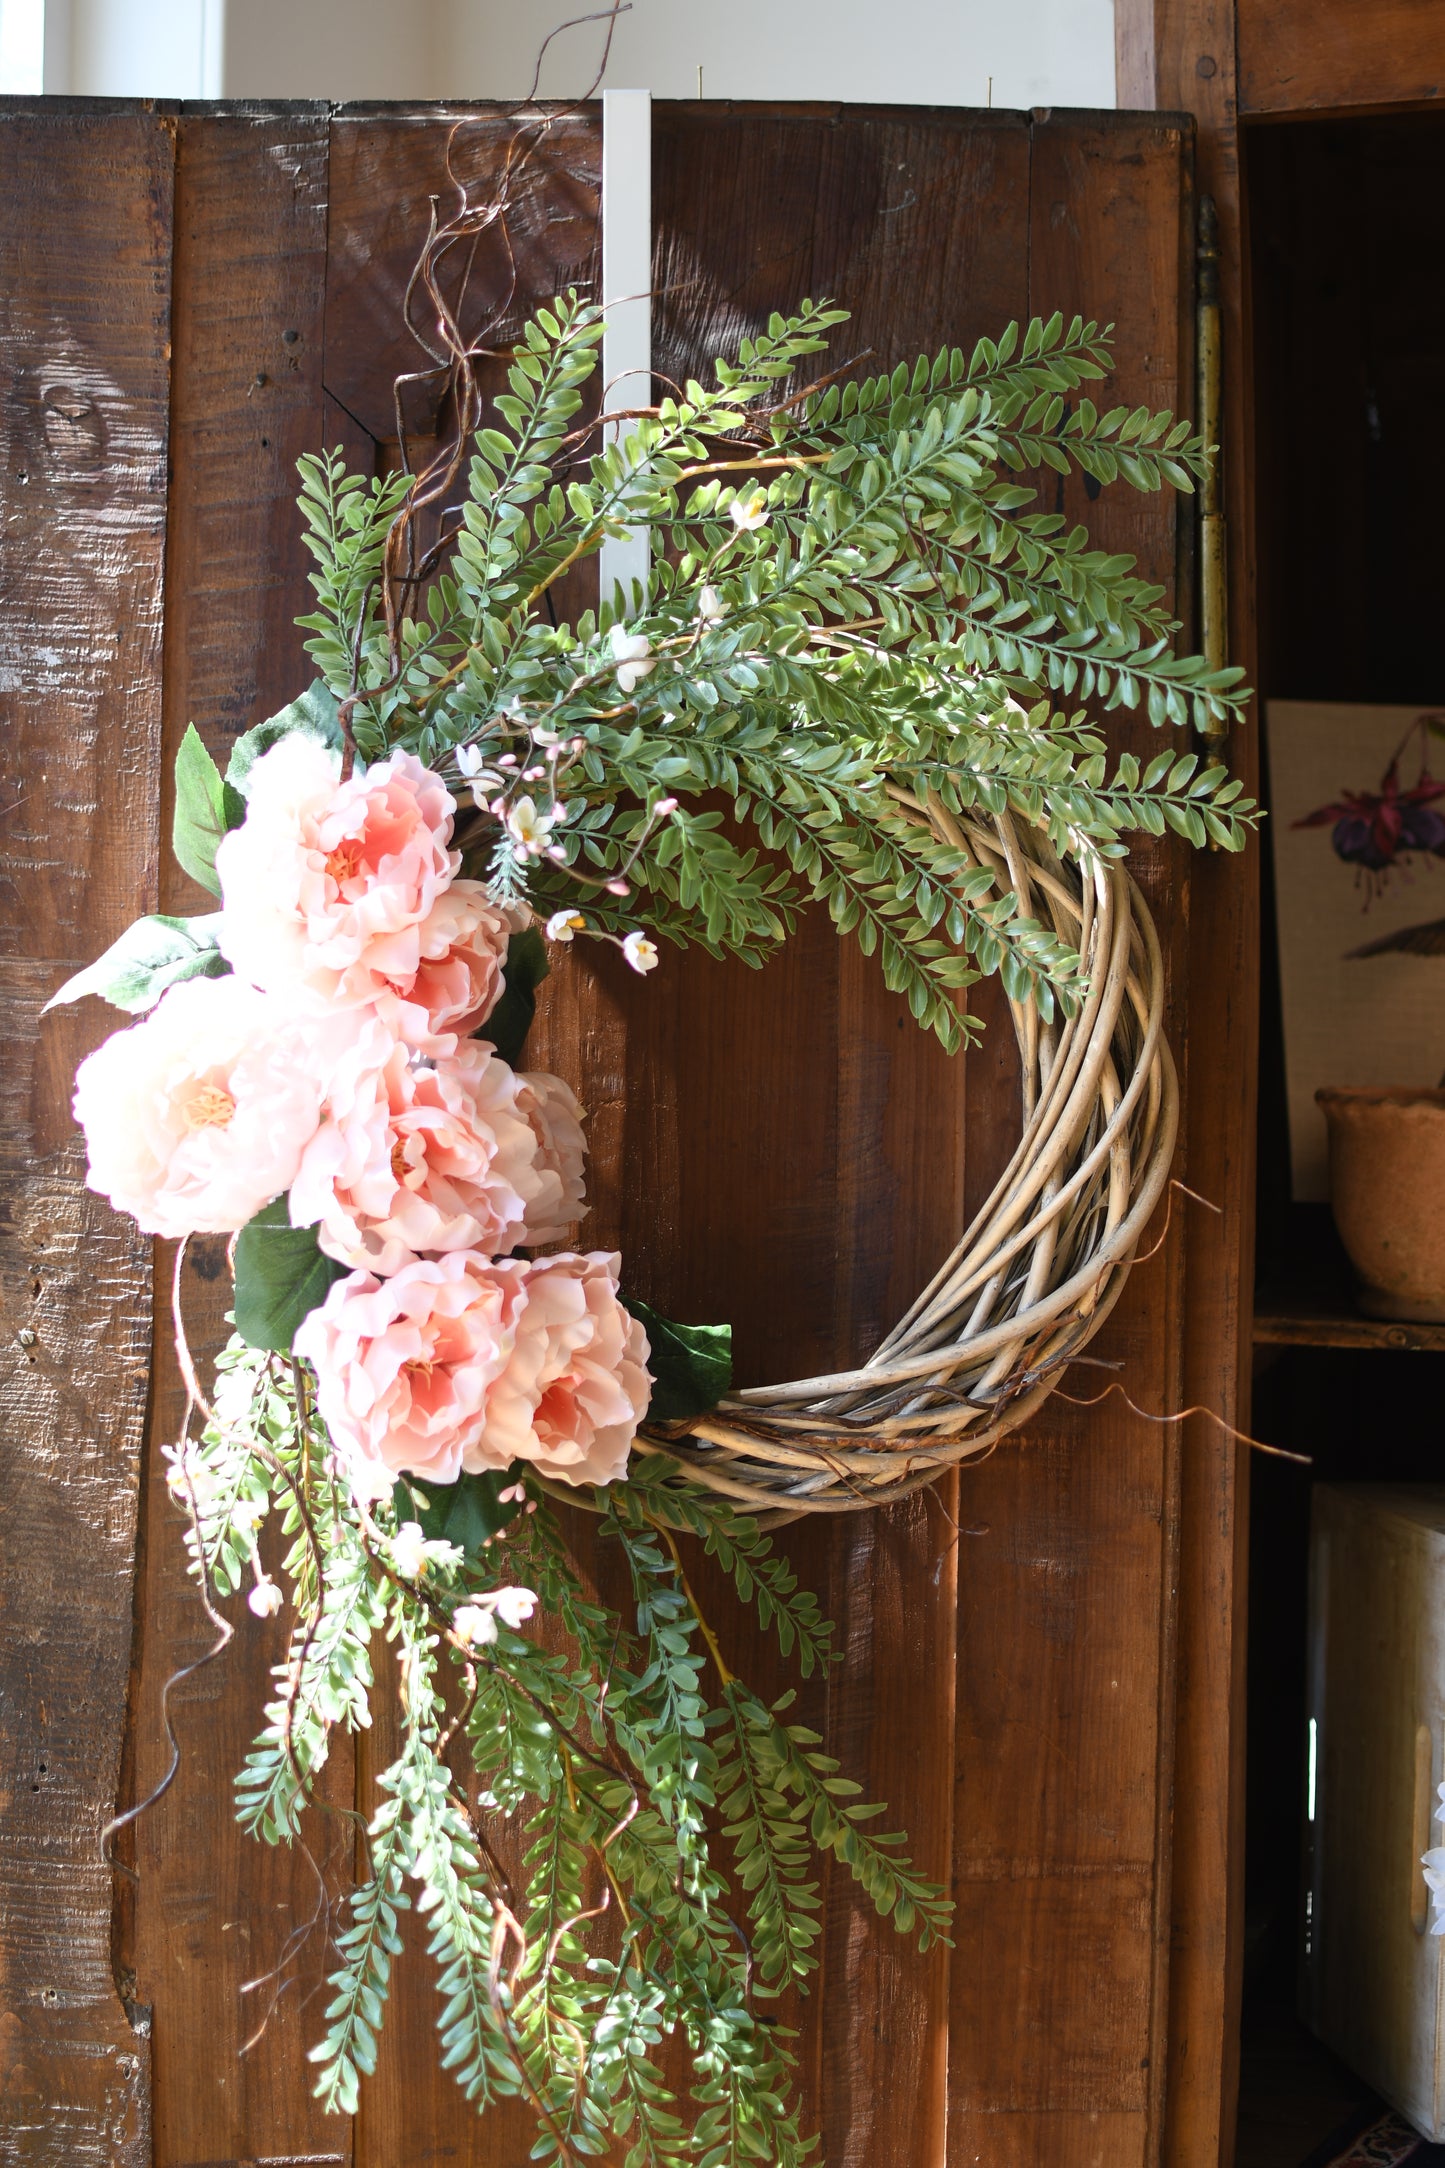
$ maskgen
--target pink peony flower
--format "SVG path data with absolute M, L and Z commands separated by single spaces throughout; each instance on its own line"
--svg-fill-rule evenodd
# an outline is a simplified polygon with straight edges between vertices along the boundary
M 354 1489 L 360 1497 L 383 1497 L 403 1470 L 440 1484 L 452 1483 L 463 1473 L 500 1465 L 484 1442 L 488 1391 L 511 1359 L 526 1267 L 518 1262 L 490 1263 L 470 1252 L 454 1252 L 438 1259 L 414 1261 L 385 1281 L 359 1271 L 334 1285 L 325 1302 L 305 1319 L 295 1338 L 295 1352 L 313 1365 L 318 1380 L 318 1406 Z
M 561 1079 L 544 1071 L 517 1075 L 517 1107 L 530 1124 L 536 1141 L 536 1165 L 543 1188 L 528 1208 L 518 1243 L 531 1249 L 563 1238 L 589 1210 L 585 1195 L 586 1142 L 582 1126 L 582 1110 L 571 1088 Z
M 402 1471 L 445 1485 L 465 1471 L 501 1470 L 520 1457 L 568 1483 L 610 1482 L 624 1473 L 630 1444 L 650 1396 L 647 1336 L 616 1299 L 616 1258 L 602 1254 L 489 1262 L 471 1252 L 408 1264 L 387 1281 L 359 1272 L 338 1283 L 298 1331 L 294 1349 L 316 1369 L 319 1409 L 358 1496 L 384 1496 Z
M 382 1005 L 395 1009 L 396 1029 L 409 1043 L 433 1051 L 446 1051 L 451 1043 L 445 1035 L 467 1036 L 491 1014 L 504 989 L 503 973 L 514 920 L 505 909 L 492 905 L 482 883 L 457 879 L 439 899 L 419 929 L 420 960 L 409 982 L 395 982 L 394 995 Z
M 148 1232 L 167 1236 L 236 1231 L 289 1185 L 321 1118 L 321 1084 L 317 1061 L 292 1020 L 279 1019 L 266 998 L 235 976 L 191 980 L 171 988 L 145 1021 L 113 1035 L 80 1066 L 73 1107 L 88 1140 L 88 1183 Z
M 504 1467 L 521 1458 L 568 1484 L 610 1483 L 625 1474 L 630 1445 L 650 1399 L 649 1346 L 643 1327 L 624 1308 L 617 1297 L 618 1256 L 599 1252 L 583 1255 L 565 1253 L 535 1261 L 526 1268 L 525 1300 L 517 1309 L 510 1355 L 487 1396 L 485 1442 L 491 1466 Z
M 403 751 L 339 783 L 339 755 L 306 736 L 293 733 L 264 754 L 252 770 L 247 817 L 217 848 L 217 869 L 223 892 L 221 946 L 238 973 L 266 991 L 300 995 L 319 1005 L 359 1005 L 413 985 L 425 952 L 421 929 L 453 879 L 460 857 L 449 850 L 454 800 L 438 778 Z
M 476 1249 L 498 1255 L 528 1240 L 531 1214 L 554 1206 L 562 1187 L 559 1173 L 541 1162 L 538 1134 L 519 1101 L 521 1080 L 485 1045 L 469 1040 L 431 1065 L 388 1036 L 380 1018 L 372 1018 L 357 1038 L 352 1058 L 337 1065 L 328 1090 L 327 1119 L 307 1146 L 291 1191 L 291 1217 L 298 1226 L 319 1223 L 319 1246 L 338 1261 L 388 1277 L 420 1253 Z

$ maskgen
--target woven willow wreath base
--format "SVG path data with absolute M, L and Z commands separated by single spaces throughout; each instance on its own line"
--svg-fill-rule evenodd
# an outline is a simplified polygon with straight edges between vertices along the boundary
M 637 1445 L 678 1459 L 683 1481 L 706 1486 L 774 1524 L 807 1512 L 841 1513 L 891 1503 L 928 1484 L 954 1464 L 978 1458 L 1032 1415 L 1106 1318 L 1122 1291 L 1142 1234 L 1165 1185 L 1178 1131 L 1178 1080 L 1162 1028 L 1164 977 L 1158 934 L 1136 885 L 1119 863 L 1059 858 L 1042 832 L 1007 815 L 959 820 L 902 798 L 903 807 L 993 873 L 995 894 L 1016 893 L 1021 911 L 1051 925 L 1082 957 L 1088 992 L 1074 1016 L 1046 1024 L 1033 998 L 1011 1004 L 1023 1071 L 1023 1131 L 1009 1167 L 954 1251 L 899 1323 L 859 1369 L 743 1391 L 685 1427 L 645 1430 Z

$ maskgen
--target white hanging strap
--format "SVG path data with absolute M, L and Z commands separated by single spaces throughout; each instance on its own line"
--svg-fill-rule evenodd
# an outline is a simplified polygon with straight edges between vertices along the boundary
M 651 285 L 652 281 L 651 188 L 651 92 L 622 89 L 602 92 L 603 120 L 601 214 L 602 236 L 602 291 L 606 320 L 601 359 L 607 409 L 614 410 L 651 404 Z M 631 581 L 647 582 L 650 550 L 646 528 L 604 543 L 600 553 L 600 593 L 607 599 L 619 584 L 629 596 Z M 626 425 L 619 425 L 615 435 L 627 435 Z

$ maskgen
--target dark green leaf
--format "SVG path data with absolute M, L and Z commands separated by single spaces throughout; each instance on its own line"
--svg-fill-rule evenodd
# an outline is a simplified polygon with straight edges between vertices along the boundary
M 154 1007 L 168 987 L 195 976 L 221 976 L 231 969 L 218 948 L 219 913 L 186 918 L 155 915 L 138 919 L 97 961 L 65 982 L 46 1005 L 47 1009 L 77 1001 L 92 993 L 133 1015 Z
M 504 976 L 504 991 L 495 1009 L 480 1029 L 479 1035 L 493 1044 L 501 1058 L 514 1068 L 518 1067 L 535 1012 L 535 990 L 550 970 L 544 941 L 533 927 L 511 936 Z
M 244 819 L 244 800 L 222 777 L 193 723 L 188 726 L 177 755 L 175 767 L 175 803 L 172 838 L 174 855 L 184 871 L 215 895 L 221 892 L 215 865 L 216 850 L 224 835 Z
M 463 1474 L 456 1483 L 442 1487 L 418 1478 L 421 1493 L 428 1501 L 426 1508 L 417 1508 L 409 1482 L 398 1483 L 394 1499 L 399 1520 L 418 1518 L 427 1536 L 456 1544 L 470 1554 L 479 1554 L 487 1542 L 515 1518 L 522 1509 L 521 1501 L 500 1502 L 498 1493 L 517 1484 L 523 1464 L 518 1462 L 510 1470 Z
M 250 773 L 258 759 L 286 736 L 299 733 L 333 749 L 341 749 L 342 735 L 337 718 L 337 702 L 327 685 L 319 678 L 299 697 L 270 718 L 253 727 L 237 741 L 228 766 L 226 780 L 243 798 L 248 797 Z
M 655 1381 L 648 1414 L 659 1421 L 678 1421 L 711 1410 L 728 1391 L 732 1381 L 732 1329 L 730 1324 L 703 1326 L 681 1325 L 663 1318 L 645 1303 L 625 1293 L 621 1297 L 628 1310 L 644 1325 L 650 1344 L 649 1368 Z
M 290 1225 L 288 1202 L 284 1196 L 266 1207 L 239 1232 L 235 1248 L 235 1325 L 239 1336 L 251 1346 L 288 1354 L 301 1321 L 324 1300 L 331 1285 L 346 1269 L 320 1252 L 314 1227 L 295 1228 Z

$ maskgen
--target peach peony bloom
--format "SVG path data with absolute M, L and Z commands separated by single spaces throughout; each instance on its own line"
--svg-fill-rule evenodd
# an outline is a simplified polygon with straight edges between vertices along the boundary
M 487 1396 L 485 1442 L 490 1464 L 501 1468 L 520 1458 L 568 1484 L 609 1483 L 625 1475 L 630 1445 L 650 1399 L 649 1346 L 643 1327 L 624 1309 L 617 1296 L 618 1255 L 598 1252 L 584 1255 L 565 1253 L 535 1261 L 526 1268 L 525 1300 L 516 1310 L 510 1355 Z
M 582 1111 L 574 1093 L 562 1079 L 543 1071 L 518 1074 L 516 1104 L 531 1126 L 537 1147 L 536 1165 L 541 1183 L 540 1195 L 528 1206 L 518 1244 L 532 1249 L 563 1238 L 589 1210 L 585 1194 L 586 1141 L 582 1127 Z
M 650 1395 L 647 1336 L 616 1299 L 616 1256 L 561 1255 L 529 1264 L 457 1252 L 403 1266 L 390 1280 L 359 1272 L 336 1284 L 298 1330 L 294 1350 L 316 1369 L 319 1409 L 358 1497 L 383 1497 L 402 1471 L 442 1485 L 463 1473 L 505 1469 L 518 1457 L 569 1483 L 610 1482 L 625 1473 L 629 1447 Z
M 169 1236 L 237 1230 L 289 1186 L 322 1114 L 319 1066 L 293 1021 L 277 1017 L 272 1003 L 237 977 L 193 979 L 171 988 L 145 1021 L 113 1035 L 80 1066 L 73 1107 L 88 1140 L 88 1183 L 151 1233 Z
M 238 974 L 269 992 L 304 995 L 317 1004 L 355 1006 L 413 983 L 424 955 L 420 929 L 451 882 L 460 859 L 448 848 L 455 802 L 438 778 L 403 751 L 339 783 L 339 755 L 307 736 L 293 733 L 264 754 L 252 770 L 246 819 L 217 848 L 217 868 L 223 891 L 221 945 Z
M 327 1118 L 306 1148 L 291 1193 L 291 1217 L 297 1225 L 317 1224 L 322 1251 L 346 1264 L 389 1277 L 419 1253 L 472 1250 L 499 1255 L 528 1240 L 532 1213 L 555 1210 L 564 1183 L 554 1165 L 542 1163 L 540 1134 L 521 1102 L 521 1082 L 489 1046 L 471 1040 L 431 1064 L 388 1037 L 382 1019 L 373 1017 L 358 1035 L 350 1059 L 337 1064 L 328 1089 Z
M 318 1378 L 318 1407 L 358 1497 L 386 1496 L 401 1472 L 446 1485 L 463 1473 L 502 1466 L 484 1440 L 489 1390 L 511 1358 L 527 1268 L 516 1262 L 490 1263 L 471 1252 L 454 1252 L 438 1259 L 414 1261 L 385 1281 L 359 1271 L 333 1285 L 325 1302 L 305 1319 L 296 1336 L 295 1352 L 312 1364 Z
M 504 989 L 503 973 L 515 917 L 491 902 L 482 883 L 457 879 L 439 899 L 419 930 L 420 959 L 415 973 L 405 985 L 398 981 L 393 995 L 383 1006 L 394 1010 L 396 1029 L 409 1043 L 433 1052 L 449 1050 L 448 1034 L 464 1038 L 491 1015 Z

